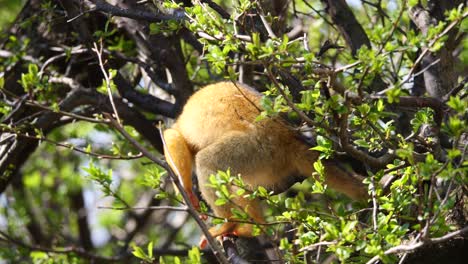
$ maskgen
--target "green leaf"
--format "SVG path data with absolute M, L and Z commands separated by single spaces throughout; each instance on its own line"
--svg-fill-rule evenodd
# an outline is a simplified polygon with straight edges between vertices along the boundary
M 313 163 L 313 166 L 315 170 L 319 175 L 324 176 L 325 174 L 325 168 L 321 161 L 322 160 L 317 160 L 317 161 Z
M 459 96 L 451 96 L 448 102 L 447 103 L 448 106 L 453 109 L 459 113 L 463 113 L 463 112 L 467 111 L 468 105 L 468 101 L 466 100 L 461 100 Z
M 266 197 L 268 196 L 268 192 L 263 186 L 259 186 L 257 190 L 258 190 L 260 197 Z
M 148 242 L 147 249 L 149 258 L 153 258 L 153 242 L 152 240 L 149 244 Z
M 350 257 L 352 252 L 352 249 L 347 247 L 341 246 L 342 247 L 337 247 L 335 252 L 338 256 L 338 257 L 342 262 Z
M 364 103 L 365 104 L 360 104 L 362 105 L 357 106 L 357 108 L 360 112 L 362 116 L 366 116 L 370 111 L 371 108 L 370 107 L 368 104 Z
M 188 252 L 188 256 L 190 263 L 194 264 L 198 264 L 201 263 L 201 255 L 199 247 L 195 246 L 193 247 Z
M 237 196 L 241 196 L 246 192 L 245 189 L 240 188 L 236 190 L 236 194 Z
M 460 136 L 465 127 L 464 122 L 457 117 L 453 116 L 451 116 L 449 117 L 448 126 L 449 130 L 453 136 L 457 137 Z
M 399 102 L 399 98 L 401 95 L 401 89 L 399 88 L 395 88 L 388 90 L 386 93 L 388 102 L 391 104 L 391 103 L 396 102 L 398 103 Z
M 330 223 L 326 223 L 326 221 L 323 225 L 324 230 L 326 233 L 327 238 L 332 239 L 337 239 L 339 236 L 339 231 L 336 227 L 336 226 Z
M 312 186 L 312 193 L 317 193 L 321 194 L 325 192 L 325 186 L 319 181 L 314 181 L 313 185 Z
M 44 261 L 50 258 L 46 252 L 38 251 L 31 251 L 29 255 L 34 262 L 37 263 L 44 263 L 43 261 Z M 44 262 L 46 263 L 48 262 Z
M 148 258 L 148 257 L 143 250 L 139 247 L 135 245 L 134 247 L 133 245 L 133 249 L 132 254 L 138 258 L 139 258 L 144 260 Z
M 222 206 L 226 204 L 227 202 L 228 201 L 224 198 L 218 198 L 217 200 L 216 198 L 215 205 L 218 206 Z
M 154 198 L 158 200 L 162 200 L 167 198 L 168 196 L 168 194 L 164 192 L 159 193 L 155 194 Z
M 411 7 L 413 7 L 419 4 L 419 0 L 409 0 L 408 2 L 408 6 Z
M 358 223 L 358 221 L 347 221 L 342 231 L 345 234 L 352 232 Z
M 354 145 L 355 144 L 360 147 L 366 148 L 370 148 L 370 145 L 366 140 L 362 139 L 358 139 L 354 141 Z

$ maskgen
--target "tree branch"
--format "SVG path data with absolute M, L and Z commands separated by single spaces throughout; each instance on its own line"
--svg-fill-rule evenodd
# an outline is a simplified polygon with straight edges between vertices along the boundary
M 371 47 L 370 41 L 362 26 L 358 22 L 353 13 L 347 4 L 345 0 L 320 0 L 327 5 L 327 12 L 331 17 L 333 22 L 338 28 L 351 50 L 352 55 L 355 56 L 359 48 L 363 46 Z M 381 77 L 377 75 L 372 82 L 370 86 L 372 91 L 378 91 L 384 89 L 387 85 L 382 81 Z
M 161 114 L 168 117 L 172 118 L 176 118 L 176 109 L 175 105 L 164 100 L 158 98 L 149 94 L 144 94 L 140 93 L 133 89 L 131 85 L 122 75 L 118 73 L 116 77 L 115 75 L 114 81 L 121 96 L 129 101 L 133 103 L 140 108 L 146 111 L 156 114 Z
M 91 234 L 90 227 L 88 223 L 88 217 L 84 201 L 83 191 L 80 185 L 78 188 L 74 188 L 69 192 L 72 210 L 76 213 L 77 217 L 79 237 L 80 243 L 82 248 L 87 251 L 91 251 L 94 247 L 91 238 Z
M 327 5 L 327 12 L 331 17 L 333 22 L 338 28 L 350 48 L 353 55 L 356 55 L 357 50 L 362 46 L 371 47 L 369 38 L 362 27 L 357 20 L 351 10 L 347 4 L 344 0 L 322 0 L 323 3 Z
M 340 127 L 339 134 L 340 144 L 343 150 L 353 157 L 362 162 L 374 168 L 382 168 L 392 161 L 396 157 L 393 150 L 388 150 L 388 152 L 382 156 L 378 158 L 373 157 L 364 152 L 359 150 L 349 143 L 349 139 L 348 134 L 349 134 L 347 125 L 348 123 L 348 114 L 342 114 L 340 121 Z
M 425 245 L 435 243 L 440 243 L 451 239 L 457 236 L 462 235 L 467 232 L 468 232 L 468 226 L 465 227 L 459 230 L 449 233 L 441 237 L 429 239 L 424 241 L 414 242 L 407 245 L 400 245 L 393 247 L 389 249 L 384 252 L 385 255 L 400 253 L 413 251 Z M 366 263 L 368 264 L 372 264 L 379 260 L 380 256 L 378 255 L 376 256 L 375 256 Z
M 120 260 L 130 256 L 128 255 L 123 257 L 117 256 L 111 257 L 107 257 L 93 254 L 84 249 L 72 246 L 66 247 L 62 247 L 59 249 L 50 248 L 46 247 L 31 245 L 28 244 L 7 234 L 0 230 L 0 239 L 12 244 L 22 247 L 31 251 L 37 251 L 62 254 L 67 254 L 67 255 L 71 254 L 76 255 L 97 261 L 101 261 L 107 263 L 113 263 Z
M 434 120 L 437 125 L 440 126 L 446 111 L 447 111 L 447 108 L 443 102 L 436 98 L 428 97 L 406 96 L 400 96 L 398 102 L 393 102 L 393 104 L 406 107 L 414 107 L 419 108 L 424 107 L 428 107 L 434 110 Z M 373 95 L 370 97 L 373 99 L 382 99 L 386 100 L 389 99 L 385 96 Z
M 183 10 L 175 10 L 173 15 L 169 15 L 161 13 L 156 13 L 133 9 L 124 9 L 117 6 L 112 5 L 103 0 L 88 0 L 84 1 L 90 8 L 89 12 L 98 11 L 102 12 L 116 16 L 125 17 L 137 20 L 142 20 L 150 22 L 158 22 L 170 20 L 183 20 L 185 17 Z

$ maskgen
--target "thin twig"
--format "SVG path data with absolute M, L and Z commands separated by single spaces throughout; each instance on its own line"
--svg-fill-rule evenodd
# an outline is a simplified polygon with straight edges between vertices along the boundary
M 183 206 L 185 207 L 166 206 L 157 206 L 137 207 L 117 207 L 101 206 L 96 207 L 99 209 L 107 209 L 124 211 L 125 210 L 163 210 L 178 211 L 182 211 L 186 212 L 188 211 L 188 207 Z
M 89 50 L 84 48 L 83 48 L 80 46 L 76 47 L 71 48 L 71 51 L 68 53 L 64 51 L 63 53 L 53 56 L 46 60 L 42 66 L 41 67 L 39 72 L 38 74 L 41 78 L 46 68 L 52 63 L 57 60 L 68 56 L 72 54 L 80 54 L 85 53 Z
M 378 205 L 376 197 L 376 191 L 375 176 L 373 173 L 371 176 L 371 187 L 370 185 L 371 191 L 371 195 L 373 207 L 372 210 L 372 216 L 373 228 L 374 232 L 377 232 L 378 230 L 377 216 L 378 210 Z
M 466 76 L 459 84 L 443 97 L 443 102 L 447 102 L 450 98 L 451 96 L 455 95 L 465 87 L 465 86 L 468 82 L 468 77 Z
M 0 231 L 0 239 L 13 244 L 32 251 L 37 251 L 53 253 L 64 254 L 71 254 L 80 256 L 97 261 L 114 262 L 121 260 L 127 256 L 119 256 L 109 257 L 97 255 L 90 253 L 85 249 L 73 246 L 66 247 L 62 247 L 59 249 L 42 247 L 42 246 L 29 245 L 24 242 L 10 236 L 2 231 Z
M 121 155 L 110 155 L 98 153 L 79 148 L 69 143 L 63 143 L 55 141 L 40 135 L 30 135 L 19 133 L 13 130 L 9 131 L 2 128 L 0 131 L 4 132 L 6 131 L 15 135 L 22 138 L 33 139 L 39 141 L 43 141 L 51 144 L 78 152 L 84 154 L 88 155 L 93 156 L 99 159 L 124 160 L 138 159 L 144 156 L 141 152 L 135 155 L 127 155 L 129 156 Z
M 277 37 L 273 31 L 271 27 L 268 23 L 268 22 L 265 17 L 262 14 L 258 14 L 264 26 L 268 33 L 270 39 L 271 38 L 277 38 Z
M 415 71 L 417 67 L 422 61 L 425 56 L 430 50 L 430 49 L 436 42 L 450 31 L 468 16 L 468 12 L 465 12 L 460 18 L 454 21 L 449 25 L 439 34 L 427 45 L 416 60 L 408 73 L 406 77 L 399 85 L 402 85 L 409 81 L 413 76 L 413 74 Z M 379 92 L 379 94 L 382 94 L 389 90 L 394 88 L 394 86 L 393 86 Z
M 108 96 L 114 113 L 118 123 L 120 124 L 122 123 L 121 121 L 114 102 L 112 94 L 111 85 L 111 79 L 106 70 L 105 69 L 102 59 L 102 52 L 103 46 L 102 42 L 99 50 L 95 41 L 93 44 L 95 48 L 91 49 L 96 53 L 99 63 L 100 68 L 105 79 Z
M 278 90 L 286 101 L 287 105 L 300 116 L 302 120 L 303 120 L 308 124 L 314 127 L 321 127 L 317 123 L 307 116 L 304 112 L 297 108 L 294 104 L 285 93 L 278 82 L 268 66 L 264 65 L 265 68 L 269 77 L 273 82 L 277 88 Z
M 314 249 L 317 247 L 327 245 L 334 245 L 338 243 L 337 241 L 320 241 L 322 242 L 315 243 L 302 248 L 299 250 L 300 252 L 313 250 Z
M 88 117 L 70 112 L 57 109 L 40 104 L 32 100 L 27 100 L 3 88 L 0 88 L 0 91 L 14 98 L 23 102 L 27 105 L 36 107 L 63 115 L 71 117 L 76 119 L 93 123 L 106 123 L 105 121 Z M 62 77 L 50 77 L 48 81 L 51 83 L 59 83 L 64 84 L 68 86 L 73 90 L 86 91 L 87 89 L 73 79 L 68 77 L 60 76 Z

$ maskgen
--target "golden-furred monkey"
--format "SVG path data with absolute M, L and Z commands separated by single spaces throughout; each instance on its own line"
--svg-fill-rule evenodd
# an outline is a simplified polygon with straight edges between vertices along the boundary
M 245 85 L 231 82 L 221 82 L 206 87 L 193 94 L 184 107 L 175 124 L 164 132 L 166 144 L 165 155 L 171 167 L 179 171 L 184 188 L 191 198 L 196 207 L 199 203 L 192 191 L 192 168 L 195 168 L 199 186 L 203 197 L 216 216 L 233 220 L 231 211 L 233 204 L 227 203 L 221 206 L 214 205 L 218 197 L 213 188 L 207 186 L 210 175 L 229 169 L 232 175 L 239 175 L 248 188 L 255 190 L 259 185 L 275 192 L 282 192 L 296 182 L 298 177 L 310 177 L 314 171 L 313 164 L 318 158 L 319 154 L 310 150 L 308 145 L 301 141 L 298 132 L 293 130 L 280 118 L 267 118 L 260 121 L 255 121 L 261 110 L 260 101 L 262 95 Z M 361 200 L 367 198 L 367 191 L 360 177 L 341 169 L 335 161 L 326 160 L 322 162 L 325 167 L 325 182 L 332 188 L 345 194 L 354 199 Z M 239 236 L 252 236 L 252 225 L 235 222 L 227 222 L 218 227 L 210 228 L 211 235 L 215 237 L 226 234 L 233 234 Z M 254 222 L 263 224 L 264 220 L 258 200 L 251 200 L 236 196 L 233 201 L 239 208 L 243 208 Z M 228 186 L 229 190 L 234 193 L 238 187 Z M 206 241 L 201 244 L 202 248 Z

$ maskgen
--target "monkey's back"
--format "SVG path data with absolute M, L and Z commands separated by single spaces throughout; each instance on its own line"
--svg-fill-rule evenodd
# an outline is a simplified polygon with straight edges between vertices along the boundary
M 256 123 L 255 120 L 262 110 L 260 104 L 261 95 L 256 91 L 249 87 L 238 83 L 228 82 L 222 82 L 207 86 L 200 90 L 190 97 L 185 106 L 174 127 L 179 130 L 187 142 L 194 152 L 204 148 L 219 139 L 226 134 L 234 131 L 247 132 L 257 134 L 268 133 L 268 131 L 277 131 L 274 134 L 286 137 L 291 135 L 284 122 L 268 118 Z M 279 140 L 284 142 L 284 138 Z
M 266 118 L 256 122 L 256 119 L 262 111 L 260 104 L 261 95 L 251 88 L 238 83 L 224 82 L 207 86 L 194 94 L 187 102 L 182 112 L 173 128 L 179 131 L 198 163 L 197 172 L 203 177 L 219 170 L 231 169 L 232 173 L 242 175 L 244 182 L 253 188 L 257 186 L 262 186 L 276 192 L 281 192 L 290 186 L 296 177 L 300 177 L 309 170 L 312 164 L 309 159 L 315 160 L 317 156 L 308 150 L 308 146 L 298 140 L 296 132 L 289 128 L 281 118 Z M 213 172 L 203 171 L 214 164 Z M 209 155 L 206 155 L 208 149 Z

